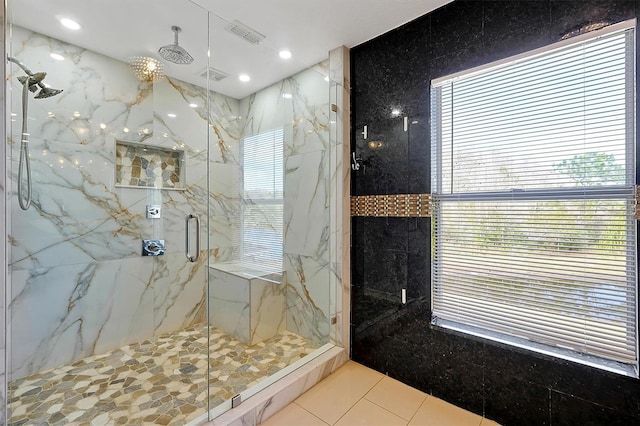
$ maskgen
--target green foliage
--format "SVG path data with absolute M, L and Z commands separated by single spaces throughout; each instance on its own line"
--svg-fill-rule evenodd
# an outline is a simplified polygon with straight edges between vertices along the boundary
M 622 166 L 616 163 L 614 154 L 610 154 L 599 152 L 586 152 L 588 153 L 574 155 L 571 160 L 564 160 L 559 163 L 555 163 L 554 167 L 556 171 L 562 174 L 567 175 L 576 182 L 578 186 L 595 186 L 611 184 L 625 184 L 625 179 L 624 170 Z

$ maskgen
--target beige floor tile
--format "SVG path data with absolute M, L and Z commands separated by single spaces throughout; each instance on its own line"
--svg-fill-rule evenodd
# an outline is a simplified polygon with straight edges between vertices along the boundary
M 288 404 L 288 406 L 281 410 L 260 425 L 267 426 L 327 426 L 327 424 L 299 406 L 294 403 Z
M 365 395 L 366 399 L 403 418 L 403 419 L 410 420 L 424 401 L 428 395 L 389 377 L 385 377 L 380 381 Z
M 360 399 L 334 426 L 354 426 L 358 425 L 371 426 L 406 426 L 408 421 L 365 399 Z
M 409 424 L 411 426 L 417 425 L 424 426 L 479 426 L 482 419 L 482 417 L 439 399 L 432 396 L 428 396 L 420 407 L 415 415 Z
M 382 374 L 356 363 L 350 361 L 297 399 L 296 403 L 325 422 L 333 425 L 341 417 L 361 398 L 383 378 Z
M 480 426 L 501 426 L 500 424 L 492 420 L 491 420 L 484 418 L 483 418 L 481 422 Z

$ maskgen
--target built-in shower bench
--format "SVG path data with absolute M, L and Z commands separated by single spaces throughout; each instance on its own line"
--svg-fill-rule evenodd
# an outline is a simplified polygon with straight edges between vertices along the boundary
M 252 345 L 269 339 L 285 329 L 286 321 L 285 309 L 286 305 L 285 273 L 266 272 L 244 264 L 228 262 L 230 263 L 213 263 L 209 265 L 209 320 L 210 324 L 235 337 L 246 344 Z

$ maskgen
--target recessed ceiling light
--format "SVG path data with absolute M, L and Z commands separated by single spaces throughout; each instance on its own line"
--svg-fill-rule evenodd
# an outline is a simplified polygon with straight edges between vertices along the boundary
M 280 59 L 289 59 L 292 57 L 292 53 L 288 50 L 284 49 L 279 52 Z
M 198 106 L 199 105 L 195 103 L 191 103 L 188 105 L 192 108 L 197 108 Z
M 391 112 L 391 115 L 395 116 L 399 116 L 401 113 L 401 111 L 397 109 L 393 109 Z
M 167 116 L 171 118 L 176 118 L 177 116 L 176 114 L 172 113 L 168 113 Z
M 67 28 L 73 30 L 79 30 L 81 27 L 77 22 L 67 18 L 60 18 L 60 23 Z
M 52 58 L 59 61 L 63 61 L 65 59 L 64 56 L 61 55 L 56 53 L 51 53 L 50 56 Z
M 250 81 L 250 77 L 246 74 L 240 74 L 238 78 L 239 78 L 240 81 L 244 82 L 248 82 Z
M 292 94 L 288 93 L 285 93 L 281 96 L 285 99 L 290 99 L 292 98 Z

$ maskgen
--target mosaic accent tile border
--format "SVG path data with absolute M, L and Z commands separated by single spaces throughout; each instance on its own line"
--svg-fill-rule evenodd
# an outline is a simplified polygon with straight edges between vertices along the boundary
M 431 217 L 431 194 L 394 194 L 390 195 L 351 196 L 351 216 L 388 217 Z
M 210 338 L 207 346 L 207 326 L 199 326 L 185 329 L 136 344 L 128 345 L 111 352 L 83 359 L 72 364 L 46 371 L 9 383 L 9 426 L 56 424 L 89 424 L 138 425 L 143 424 L 182 425 L 204 414 L 207 407 L 207 386 L 210 391 L 210 406 L 214 407 L 228 399 L 314 351 L 318 346 L 306 339 L 286 331 L 264 342 L 249 346 L 213 327 L 209 330 Z M 207 382 L 207 366 L 212 372 Z
M 117 186 L 171 189 L 183 189 L 184 172 L 183 167 L 184 151 L 180 150 L 167 149 L 146 145 L 116 140 L 116 161 L 115 182 Z

